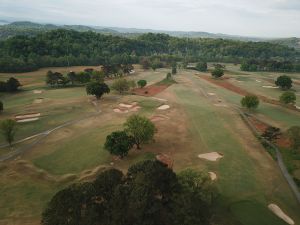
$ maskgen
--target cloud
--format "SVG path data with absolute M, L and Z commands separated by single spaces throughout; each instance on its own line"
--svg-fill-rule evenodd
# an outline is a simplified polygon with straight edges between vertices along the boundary
M 48 22 L 60 24 L 75 24 L 130 27 L 175 30 L 192 30 L 245 35 L 264 36 L 300 36 L 300 27 L 296 25 L 300 19 L 300 0 L 209 0 L 113 0 L 5 0 L 1 0 L 0 11 L 0 17 L 13 17 L 17 19 L 23 19 L 32 20 L 38 22 Z

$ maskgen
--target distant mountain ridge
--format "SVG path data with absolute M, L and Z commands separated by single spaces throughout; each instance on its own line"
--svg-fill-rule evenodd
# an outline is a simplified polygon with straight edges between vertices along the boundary
M 74 25 L 64 25 L 44 24 L 36 23 L 28 21 L 19 21 L 10 23 L 5 20 L 0 20 L 0 40 L 6 39 L 13 36 L 18 35 L 25 35 L 32 36 L 38 34 L 39 32 L 43 32 L 58 29 L 62 29 L 73 30 L 81 32 L 85 32 L 90 31 L 98 33 L 107 34 L 130 37 L 131 36 L 137 36 L 146 33 L 162 33 L 177 37 L 200 38 L 212 38 L 216 39 L 219 38 L 232 40 L 260 42 L 260 41 L 276 43 L 294 48 L 300 51 L 300 38 L 293 37 L 291 38 L 285 38 L 273 39 L 269 38 L 249 37 L 242 36 L 236 35 L 230 35 L 218 33 L 217 34 L 213 33 L 197 31 L 172 31 L 160 30 L 148 29 L 128 28 L 112 27 L 96 26 Z

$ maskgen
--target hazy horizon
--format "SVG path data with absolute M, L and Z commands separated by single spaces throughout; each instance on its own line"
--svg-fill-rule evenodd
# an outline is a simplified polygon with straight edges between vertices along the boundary
M 249 1 L 245 0 L 213 0 L 208 2 L 203 0 L 188 0 L 184 1 L 176 0 L 166 0 L 162 2 L 158 0 L 115 0 L 110 2 L 106 2 L 102 0 L 93 1 L 89 0 L 84 1 L 82 0 L 44 0 L 40 1 L 30 0 L 2 0 L 0 7 L 0 18 L 7 19 L 9 18 L 18 21 L 23 20 L 41 23 L 51 23 L 56 24 L 98 26 L 161 30 L 172 31 L 194 31 L 256 37 L 278 38 L 283 37 L 300 37 L 300 31 L 299 23 L 300 19 L 300 1 L 294 0 L 266 0 L 263 2 L 256 0 Z

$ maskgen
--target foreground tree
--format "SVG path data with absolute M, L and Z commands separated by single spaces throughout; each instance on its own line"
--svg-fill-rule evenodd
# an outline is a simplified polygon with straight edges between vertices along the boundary
M 130 84 L 131 86 L 130 82 L 123 78 L 118 78 L 120 79 L 115 80 L 112 85 L 111 88 L 114 90 L 118 91 L 120 93 L 118 94 L 122 94 L 130 89 Z
M 111 93 L 110 92 L 110 90 L 108 86 L 104 83 L 94 82 L 90 82 L 92 83 L 88 83 L 86 87 L 86 91 L 88 95 L 94 95 L 98 100 L 105 94 Z
M 148 143 L 153 140 L 154 135 L 156 131 L 156 129 L 153 123 L 147 118 L 142 116 L 137 115 L 133 115 L 129 117 L 124 125 L 125 129 L 126 132 L 133 137 L 134 141 L 134 145 L 135 143 L 137 147 L 137 149 L 140 149 L 140 145 L 146 143 Z
M 145 80 L 139 80 L 137 83 L 140 88 L 144 88 L 147 84 L 147 81 Z
M 288 91 L 284 92 L 280 97 L 280 102 L 284 103 L 285 104 L 290 104 L 290 103 L 294 104 L 296 100 L 296 96 L 294 92 Z
M 224 74 L 224 70 L 220 68 L 215 68 L 211 73 L 211 75 L 215 78 L 219 78 L 223 76 Z
M 210 192 L 208 182 L 203 176 L 191 171 L 192 176 L 185 178 L 179 177 L 170 169 L 160 162 L 155 160 L 148 160 L 135 164 L 129 168 L 127 175 L 123 175 L 121 171 L 114 169 L 107 170 L 101 173 L 94 182 L 73 185 L 57 193 L 48 204 L 42 215 L 42 225 L 97 225 L 101 224 L 120 225 L 167 225 L 171 224 L 176 225 L 208 225 L 212 216 L 211 210 L 212 206 L 206 201 L 206 197 Z
M 291 88 L 292 86 L 293 81 L 292 80 L 289 76 L 283 75 L 281 76 L 279 76 L 275 82 L 276 86 L 278 86 L 284 90 L 287 90 Z
M 292 146 L 295 150 L 299 150 L 300 148 L 300 127 L 298 126 L 294 126 L 290 128 L 289 128 L 287 132 L 287 133 L 289 137 L 292 142 Z
M 1 132 L 5 140 L 6 140 L 10 147 L 12 146 L 12 141 L 13 143 L 16 132 L 16 121 L 9 119 L 2 121 L 1 125 L 0 126 Z
M 242 106 L 247 108 L 250 109 L 255 109 L 257 108 L 259 104 L 259 100 L 257 96 L 253 95 L 249 95 L 245 96 L 243 99 L 242 97 L 241 104 Z
M 119 156 L 122 158 L 126 156 L 131 148 L 133 147 L 134 143 L 133 138 L 130 136 L 124 131 L 117 131 L 112 133 L 106 137 L 106 141 L 104 147 L 104 148 L 112 154 L 118 156 Z

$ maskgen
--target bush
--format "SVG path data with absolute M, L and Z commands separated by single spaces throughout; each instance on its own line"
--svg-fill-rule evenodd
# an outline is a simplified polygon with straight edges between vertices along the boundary
M 223 76 L 224 74 L 224 70 L 220 68 L 215 68 L 217 69 L 214 69 L 211 73 L 212 76 L 216 78 L 219 78 Z
M 241 103 L 242 106 L 247 108 L 250 109 L 255 109 L 257 108 L 259 104 L 259 100 L 257 96 L 253 95 L 247 95 L 249 96 L 244 96 L 246 97 L 242 98 Z
M 130 89 L 131 84 L 130 82 L 123 78 L 118 78 L 120 79 L 115 80 L 112 85 L 111 88 L 117 91 L 121 94 L 122 94 Z
M 205 62 L 198 62 L 196 66 L 196 70 L 203 72 L 206 72 L 207 70 L 207 63 Z
M 294 104 L 296 100 L 296 96 L 294 92 L 288 91 L 286 92 L 284 92 L 280 97 L 280 102 L 285 103 L 283 104 L 288 104 L 292 103 Z
M 147 81 L 145 80 L 139 80 L 137 83 L 140 88 L 144 88 L 147 84 Z

